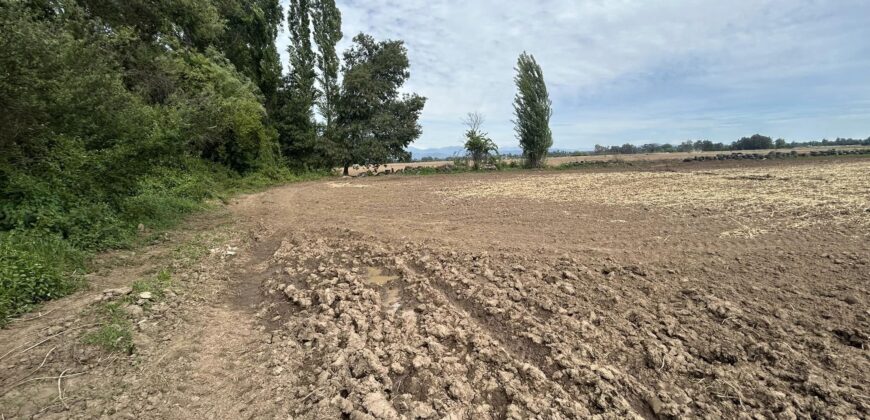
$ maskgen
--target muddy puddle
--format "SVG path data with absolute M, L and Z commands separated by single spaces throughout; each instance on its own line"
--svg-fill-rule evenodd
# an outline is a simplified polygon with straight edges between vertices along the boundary
M 366 267 L 366 275 L 364 279 L 367 283 L 380 289 L 382 302 L 385 310 L 389 312 L 395 312 L 400 308 L 401 292 L 399 285 L 399 276 L 387 273 L 383 269 L 376 267 Z

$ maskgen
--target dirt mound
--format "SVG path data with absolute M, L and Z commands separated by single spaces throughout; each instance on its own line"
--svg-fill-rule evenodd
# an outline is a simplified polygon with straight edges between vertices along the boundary
M 858 393 L 867 363 L 860 349 L 831 349 L 831 338 L 854 335 L 836 332 L 831 325 L 806 323 L 799 334 L 787 319 L 800 319 L 802 314 L 780 309 L 770 311 L 740 297 L 739 291 L 714 290 L 696 281 L 673 281 L 645 267 L 588 266 L 571 257 L 533 259 L 509 254 L 461 253 L 448 248 L 409 243 L 399 247 L 378 243 L 377 239 L 347 231 L 289 235 L 269 261 L 273 274 L 262 285 L 267 299 L 260 316 L 274 322 L 282 359 L 279 369 L 295 379 L 297 413 L 307 418 L 530 418 L 573 418 L 594 416 L 649 418 L 698 416 L 735 417 L 745 410 L 767 416 L 795 417 L 798 412 L 840 417 L 867 411 L 867 402 Z M 830 349 L 808 358 L 809 348 Z M 282 306 L 280 321 L 270 313 Z

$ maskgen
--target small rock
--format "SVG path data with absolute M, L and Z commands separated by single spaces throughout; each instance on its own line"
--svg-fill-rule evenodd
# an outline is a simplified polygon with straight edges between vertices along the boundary
M 439 338 L 444 338 L 450 335 L 450 329 L 446 326 L 442 324 L 436 324 L 432 329 L 432 334 Z
M 153 298 L 153 294 L 150 292 L 149 292 L 145 291 L 147 292 L 142 292 L 138 294 L 138 298 L 145 300 L 149 300 Z
M 119 296 L 124 296 L 132 293 L 132 287 L 120 287 L 122 288 L 107 289 L 102 292 L 103 296 L 109 298 Z
M 352 402 L 344 398 L 339 397 L 339 400 L 337 404 L 342 413 L 346 414 L 350 414 L 353 411 L 354 407 Z
M 140 317 L 144 314 L 144 310 L 141 306 L 135 305 L 128 305 L 123 307 L 123 311 L 128 315 L 134 318 L 136 318 Z
M 430 358 L 423 355 L 417 355 L 412 361 L 412 365 L 417 369 L 426 367 L 430 365 L 431 364 L 431 360 Z
M 414 407 L 411 413 L 411 418 L 417 418 L 426 419 L 435 416 L 436 412 L 430 404 L 425 403 L 417 401 L 419 402 L 415 402 Z
M 459 401 L 466 402 L 470 402 L 473 398 L 474 392 L 468 384 L 464 382 L 455 382 L 448 387 L 448 392 L 450 396 Z
M 363 404 L 367 411 L 375 417 L 383 419 L 393 419 L 398 418 L 398 414 L 382 392 L 373 392 L 366 395 Z
M 403 366 L 399 363 L 398 362 L 394 362 L 390 365 L 390 369 L 395 373 L 399 375 L 403 374 L 405 370 Z
M 563 271 L 562 273 L 562 277 L 565 279 L 574 280 L 578 280 L 578 276 L 574 273 L 569 271 Z

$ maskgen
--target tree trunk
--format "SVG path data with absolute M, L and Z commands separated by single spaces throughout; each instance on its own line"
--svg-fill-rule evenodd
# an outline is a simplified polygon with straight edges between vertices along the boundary
M 349 176 L 349 166 L 351 166 L 347 163 L 345 163 L 343 167 L 343 175 L 345 176 Z

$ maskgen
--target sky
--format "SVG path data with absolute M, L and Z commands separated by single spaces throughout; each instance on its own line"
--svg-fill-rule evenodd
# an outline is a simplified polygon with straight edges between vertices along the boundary
M 412 145 L 421 149 L 462 145 L 463 117 L 470 111 L 485 115 L 484 129 L 500 147 L 518 146 L 513 129 L 514 68 L 520 52 L 532 53 L 542 68 L 552 103 L 554 149 L 590 149 L 596 144 L 680 142 L 691 138 L 727 142 L 756 133 L 798 141 L 842 137 L 870 137 L 870 0 L 752 0 L 706 1 L 678 0 L 336 0 L 342 13 L 344 37 L 338 51 L 346 50 L 353 36 L 361 31 L 380 39 L 404 39 L 411 63 L 411 77 L 402 90 L 428 97 L 421 119 L 424 134 Z M 287 67 L 287 31 L 278 36 L 278 46 Z

